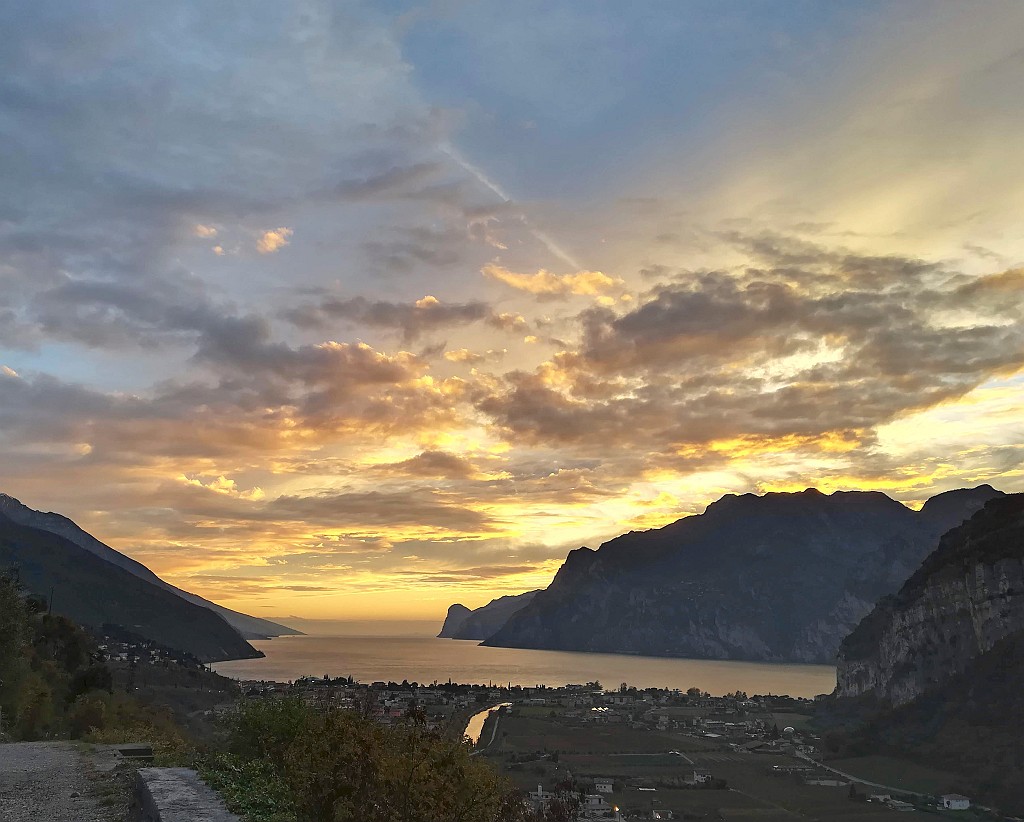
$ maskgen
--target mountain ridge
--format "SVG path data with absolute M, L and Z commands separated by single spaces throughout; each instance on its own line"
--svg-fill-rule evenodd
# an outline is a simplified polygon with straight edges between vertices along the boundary
M 144 580 L 167 590 L 190 603 L 210 609 L 222 617 L 246 640 L 270 638 L 287 635 L 302 635 L 301 631 L 283 625 L 235 611 L 179 588 L 165 581 L 143 564 L 112 548 L 84 530 L 71 519 L 57 512 L 43 512 L 29 507 L 13 496 L 0 492 L 0 512 L 14 522 L 53 533 Z
M 111 563 L 60 535 L 16 522 L 0 511 L 0 563 L 12 569 L 26 590 L 46 597 L 54 612 L 68 617 L 77 623 L 97 629 L 109 624 L 115 624 L 169 648 L 190 653 L 202 662 L 263 657 L 218 614 L 207 608 L 194 604 Z
M 883 595 L 894 591 L 913 572 L 951 520 L 960 521 L 1000 492 L 989 485 L 943 493 L 937 502 L 916 511 L 878 491 L 839 491 L 826 495 L 814 488 L 794 493 L 727 495 L 709 505 L 704 513 L 683 518 L 656 530 L 624 533 L 594 549 L 584 547 L 570 552 L 551 584 L 482 644 L 496 646 L 707 658 L 832 663 L 840 642 Z

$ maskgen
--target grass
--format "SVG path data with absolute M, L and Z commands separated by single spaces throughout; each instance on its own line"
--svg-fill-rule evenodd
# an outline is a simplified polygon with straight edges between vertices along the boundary
M 807 714 L 791 713 L 777 713 L 773 714 L 774 721 L 778 726 L 780 730 L 786 727 L 792 727 L 799 731 L 805 730 L 810 728 L 812 723 L 813 717 Z
M 229 754 L 218 754 L 202 758 L 197 764 L 200 775 L 207 784 L 221 794 L 230 811 L 240 815 L 248 822 L 295 822 L 295 811 L 289 791 L 280 776 L 267 761 L 258 759 L 247 761 Z
M 664 753 L 672 749 L 682 750 L 680 738 L 669 734 L 633 729 L 623 725 L 570 725 L 548 717 L 530 717 L 517 713 L 512 716 L 502 718 L 498 736 L 502 741 L 502 750 L 524 752 L 541 750 L 580 753 Z
M 847 759 L 829 760 L 824 764 L 863 779 L 918 793 L 939 794 L 949 792 L 958 779 L 955 775 L 911 761 L 883 755 L 874 755 Z

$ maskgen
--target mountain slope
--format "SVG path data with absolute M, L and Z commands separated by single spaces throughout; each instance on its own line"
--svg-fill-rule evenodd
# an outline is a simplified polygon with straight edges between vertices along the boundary
M 882 596 L 896 590 L 926 555 L 951 518 L 958 522 L 1000 491 L 986 486 L 942 495 L 939 501 L 918 513 L 879 492 L 839 492 L 826 496 L 813 489 L 794 494 L 726 495 L 703 513 L 648 532 L 631 532 L 602 545 L 597 551 L 585 548 L 571 552 L 551 584 L 483 644 L 501 646 L 691 657 L 832 663 L 841 641 Z
M 70 519 L 52 512 L 41 512 L 30 508 L 11 496 L 0 493 L 0 512 L 13 521 L 26 526 L 51 532 L 71 541 L 80 547 L 150 583 L 159 586 L 196 605 L 208 608 L 219 614 L 246 639 L 263 639 L 286 635 L 301 635 L 300 631 L 266 620 L 239 613 L 169 584 L 160 578 L 144 565 L 106 545 L 82 529 Z
M 1024 493 L 992 500 L 969 520 L 943 536 L 938 546 L 894 596 L 884 598 L 842 643 L 839 656 L 837 696 L 855 697 L 867 694 L 890 704 L 904 704 L 966 669 L 971 662 L 1014 633 L 1024 632 Z
M 959 775 L 959 783 L 950 788 L 1019 815 L 1024 813 L 1024 763 L 1019 742 L 1024 734 L 1024 582 L 1024 493 L 994 499 L 965 523 L 948 532 L 896 595 L 885 598 L 842 644 L 837 675 L 838 685 L 830 706 L 847 726 L 858 722 L 849 735 L 852 746 L 873 753 L 890 751 Z
M 464 606 L 457 604 L 450 607 L 443 627 L 438 636 L 445 638 L 476 640 L 484 640 L 496 633 L 508 620 L 511 616 L 521 610 L 531 601 L 538 591 L 530 591 L 519 595 L 505 596 L 492 600 L 487 604 L 471 611 Z
M 51 598 L 53 612 L 64 615 L 81 624 L 98 628 L 111 622 L 168 647 L 188 652 L 205 662 L 261 656 L 222 618 L 208 609 L 188 602 L 162 587 L 152 584 L 80 547 L 70 540 L 48 531 L 18 524 L 0 512 L 0 568 L 16 568 L 20 581 L 30 591 Z

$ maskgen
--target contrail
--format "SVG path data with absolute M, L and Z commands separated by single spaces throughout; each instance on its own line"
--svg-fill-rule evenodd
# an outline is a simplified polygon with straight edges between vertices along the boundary
M 506 203 L 511 203 L 512 199 L 499 185 L 491 180 L 482 170 L 465 159 L 449 144 L 442 144 L 438 148 L 479 182 Z M 528 231 L 552 253 L 575 270 L 579 270 L 583 267 L 545 233 L 531 227 L 527 222 Z

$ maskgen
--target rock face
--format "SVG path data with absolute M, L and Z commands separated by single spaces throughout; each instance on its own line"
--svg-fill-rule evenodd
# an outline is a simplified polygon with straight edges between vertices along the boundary
M 82 529 L 71 520 L 59 514 L 34 510 L 9 495 L 0 493 L 0 512 L 16 523 L 49 532 L 64 537 L 78 546 L 146 581 L 158 586 L 193 604 L 208 608 L 221 616 L 246 639 L 264 639 L 286 635 L 301 635 L 299 631 L 273 622 L 236 612 L 169 584 L 160 578 L 144 565 L 106 545 Z
M 498 646 L 707 658 L 832 663 L 842 640 L 882 596 L 894 592 L 928 554 L 941 533 L 1001 493 L 987 486 L 940 495 L 918 513 L 879 492 L 838 492 L 827 496 L 813 489 L 794 494 L 728 495 L 709 506 L 703 515 L 685 518 L 661 529 L 623 535 L 594 550 L 582 548 L 570 553 L 552 583 L 483 644 Z
M 938 547 L 895 595 L 882 600 L 841 645 L 836 694 L 841 697 L 873 696 L 892 705 L 903 705 L 969 669 L 975 660 L 993 650 L 999 643 L 1024 634 L 1024 493 L 991 500 L 985 507 L 965 523 L 943 535 Z
M 55 613 L 64 615 L 83 625 L 99 628 L 111 623 L 169 648 L 190 653 L 202 662 L 259 657 L 262 653 L 254 649 L 219 615 L 207 608 L 188 602 L 168 590 L 145 580 L 81 547 L 67 538 L 46 530 L 23 525 L 0 513 L 0 569 L 16 568 L 20 582 L 31 592 L 47 597 Z
M 457 603 L 450 606 L 441 630 L 437 636 L 440 638 L 458 638 L 457 634 L 466 618 L 474 612 L 462 604 Z
M 530 591 L 522 594 L 497 598 L 477 609 L 471 610 L 460 604 L 456 604 L 450 607 L 443 627 L 438 637 L 471 640 L 484 640 L 496 633 L 508 620 L 513 615 L 524 608 L 539 591 Z

